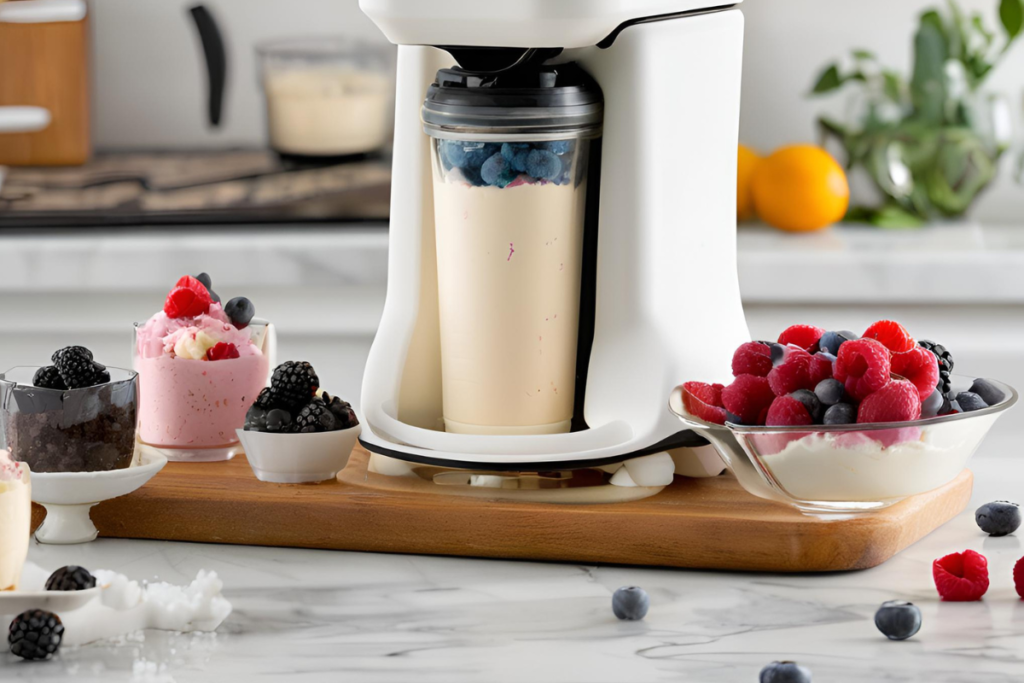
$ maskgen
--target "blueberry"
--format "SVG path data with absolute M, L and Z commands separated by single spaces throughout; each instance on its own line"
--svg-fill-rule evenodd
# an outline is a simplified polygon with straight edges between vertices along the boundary
M 459 170 L 464 180 L 471 185 L 476 186 L 482 186 L 486 185 L 482 178 L 478 169 L 466 167 Z
M 442 161 L 447 162 L 451 167 L 462 168 L 467 165 L 467 154 L 460 141 L 448 140 L 440 140 L 440 154 Z
M 1005 393 L 990 381 L 982 378 L 977 378 L 970 387 L 969 392 L 976 394 L 989 406 L 995 405 L 1002 402 L 1005 398 Z
M 740 417 L 732 413 L 725 409 L 726 422 L 739 425 L 744 425 L 744 423 Z
M 212 286 L 212 279 L 207 273 L 203 272 L 194 277 L 199 281 L 209 290 Z
M 527 143 L 504 143 L 501 147 L 501 154 L 509 164 L 512 170 L 521 173 L 526 171 L 526 162 L 531 146 Z
M 767 342 L 770 348 L 773 366 L 778 366 L 784 361 L 786 354 L 786 348 L 784 345 L 773 342 Z
M 526 162 L 526 172 L 531 176 L 538 179 L 546 179 L 550 180 L 556 178 L 561 172 L 562 168 L 562 164 L 559 158 L 554 154 L 546 150 L 534 149 L 529 152 Z
M 810 670 L 791 661 L 776 661 L 767 665 L 761 670 L 759 678 L 759 683 L 812 683 L 812 675 Z
M 267 411 L 254 403 L 246 413 L 244 426 L 244 430 L 249 431 L 266 431 L 267 423 Z
M 857 420 L 857 410 L 855 406 L 845 403 L 837 403 L 828 408 L 825 413 L 823 419 L 823 424 L 828 425 L 833 425 L 854 424 Z
M 236 297 L 228 302 L 224 307 L 224 312 L 235 326 L 240 329 L 244 328 L 248 325 L 255 314 L 255 309 L 251 301 L 244 297 Z
M 557 155 L 561 156 L 572 152 L 574 148 L 574 140 L 562 140 L 560 141 L 554 141 L 544 142 L 540 144 L 540 147 Z
M 845 342 L 859 339 L 859 335 L 849 331 L 844 330 L 842 331 L 826 331 L 819 340 L 818 344 L 820 348 L 834 355 L 838 354 L 839 347 Z
M 949 409 L 950 410 L 946 412 L 959 413 L 964 412 L 957 400 L 954 399 L 950 401 Z
M 501 147 L 498 143 L 462 142 L 465 153 L 466 167 L 478 169 L 482 166 L 485 161 L 493 155 L 500 152 Z
M 818 398 L 815 393 L 805 389 L 801 389 L 791 393 L 790 396 L 800 401 L 816 423 L 821 422 L 823 413 L 823 407 L 821 402 Z
M 906 640 L 918 632 L 922 623 L 922 617 L 920 609 L 912 603 L 900 600 L 885 601 L 875 614 L 875 625 L 889 640 Z
M 649 610 L 650 602 L 649 596 L 644 589 L 634 586 L 622 587 L 615 591 L 612 600 L 612 609 L 617 619 L 633 621 L 642 620 Z
M 291 426 L 292 422 L 292 416 L 287 410 L 276 408 L 267 412 L 265 421 L 266 423 L 266 431 L 274 433 L 287 432 Z
M 921 418 L 929 418 L 938 415 L 946 403 L 946 400 L 942 393 L 936 388 L 922 403 Z
M 988 503 L 978 508 L 975 515 L 978 526 L 991 536 L 1004 536 L 1012 533 L 1020 527 L 1022 519 L 1020 509 L 1017 504 L 1006 501 Z
M 509 182 L 508 173 L 511 169 L 510 164 L 501 153 L 496 153 L 486 160 L 481 168 L 481 178 L 487 184 L 492 186 L 505 187 Z
M 986 408 L 989 404 L 985 401 L 976 393 L 968 391 L 957 394 L 955 402 L 959 405 L 961 412 L 970 412 Z
M 846 395 L 845 387 L 842 382 L 831 378 L 823 380 L 816 385 L 814 392 L 819 401 L 826 406 L 832 406 L 842 402 Z

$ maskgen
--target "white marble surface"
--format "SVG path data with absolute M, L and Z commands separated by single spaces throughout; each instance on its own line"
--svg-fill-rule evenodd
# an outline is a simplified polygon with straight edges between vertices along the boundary
M 24 664 L 0 655 L 0 680 L 72 681 L 280 681 L 458 682 L 609 683 L 660 681 L 753 683 L 762 665 L 777 658 L 793 658 L 812 668 L 817 683 L 921 681 L 932 683 L 1007 683 L 1024 678 L 1024 603 L 1015 595 L 1010 574 L 1013 563 L 1024 551 L 1019 537 L 985 538 L 968 512 L 882 566 L 861 572 L 801 576 L 588 566 L 116 540 L 71 547 L 33 546 L 29 559 L 52 568 L 68 563 L 117 569 L 133 578 L 186 582 L 202 568 L 217 570 L 235 610 L 215 635 L 185 635 L 149 631 L 120 643 L 102 643 L 64 651 L 57 660 Z M 982 603 L 939 603 L 929 572 L 933 558 L 968 547 L 989 557 L 993 585 Z M 977 479 L 973 505 L 1018 495 L 1024 486 L 1024 464 L 1016 456 L 1016 439 L 990 439 L 974 463 Z M 908 642 L 889 642 L 876 631 L 871 617 L 881 601 L 906 598 L 921 606 L 925 621 L 921 632 Z M 653 604 L 645 622 L 618 623 L 609 609 L 612 591 L 629 583 L 645 587 Z

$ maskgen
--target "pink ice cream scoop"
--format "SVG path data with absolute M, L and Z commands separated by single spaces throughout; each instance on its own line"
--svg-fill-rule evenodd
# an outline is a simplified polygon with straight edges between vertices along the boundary
M 139 375 L 139 438 L 147 444 L 170 449 L 196 449 L 225 447 L 237 443 L 236 429 L 244 423 L 245 414 L 267 382 L 271 363 L 266 350 L 256 343 L 267 337 L 265 326 L 255 324 L 239 328 L 228 317 L 219 303 L 211 303 L 207 311 L 196 316 L 171 318 L 162 310 L 136 329 L 135 368 Z M 223 344 L 234 345 L 238 356 L 209 361 L 208 350 Z

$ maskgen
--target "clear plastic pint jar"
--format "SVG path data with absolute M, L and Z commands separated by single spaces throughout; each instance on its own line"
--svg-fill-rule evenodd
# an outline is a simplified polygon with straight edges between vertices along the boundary
M 479 434 L 542 434 L 568 432 L 573 413 L 588 169 L 593 141 L 599 137 L 602 111 L 601 94 L 593 80 L 572 64 L 521 69 L 510 74 L 481 76 L 458 69 L 443 69 L 429 91 L 423 112 L 424 130 L 431 136 L 441 344 L 443 414 L 448 432 Z

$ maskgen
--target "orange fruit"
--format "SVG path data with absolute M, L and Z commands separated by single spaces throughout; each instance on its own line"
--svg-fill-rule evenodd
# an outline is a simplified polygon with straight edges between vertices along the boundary
M 754 218 L 754 204 L 751 181 L 756 167 L 761 160 L 760 156 L 750 148 L 740 144 L 738 150 L 737 207 L 737 221 L 745 221 Z
M 825 227 L 843 218 L 849 205 L 849 186 L 843 169 L 827 151 L 814 145 L 793 145 L 780 148 L 757 164 L 752 180 L 752 189 L 757 215 L 765 222 L 779 229 L 796 232 L 814 231 Z

